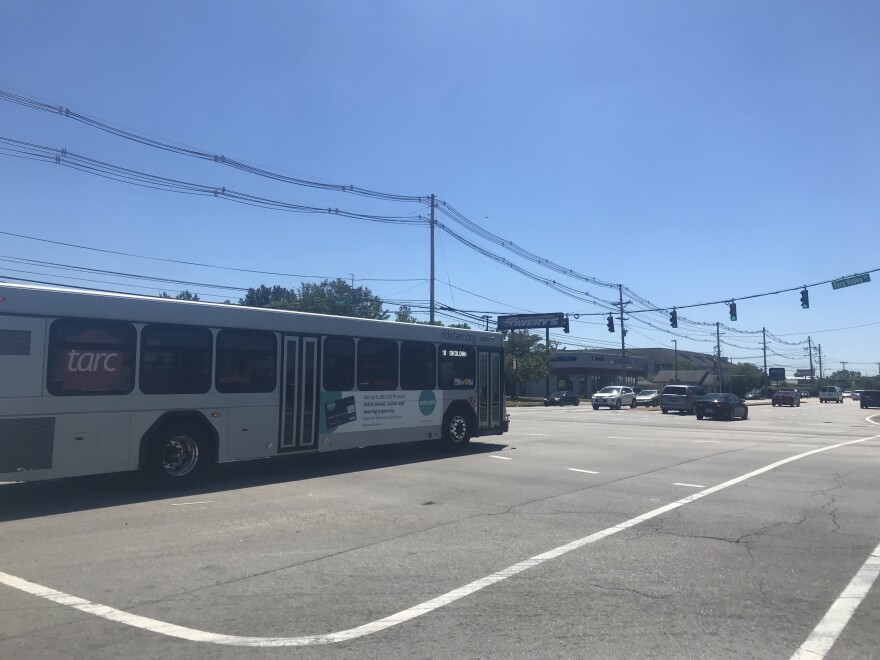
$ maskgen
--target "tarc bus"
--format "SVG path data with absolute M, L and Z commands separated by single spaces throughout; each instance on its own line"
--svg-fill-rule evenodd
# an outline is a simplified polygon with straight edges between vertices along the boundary
M 497 333 L 207 303 L 0 283 L 0 481 L 29 481 L 141 469 L 159 483 L 189 483 L 212 463 L 407 442 L 439 440 L 453 447 L 465 445 L 471 437 L 502 434 L 507 428 L 503 391 L 502 336 Z

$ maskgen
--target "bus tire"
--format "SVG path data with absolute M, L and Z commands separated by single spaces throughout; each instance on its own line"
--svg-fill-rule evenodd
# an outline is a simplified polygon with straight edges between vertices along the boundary
M 212 461 L 211 448 L 207 434 L 196 422 L 181 420 L 164 425 L 149 441 L 145 455 L 144 469 L 150 483 L 157 486 L 185 487 L 195 483 L 204 473 Z
M 446 413 L 443 423 L 443 440 L 446 445 L 453 448 L 462 448 L 469 443 L 472 434 L 474 422 L 474 417 L 471 411 L 463 406 L 454 406 Z

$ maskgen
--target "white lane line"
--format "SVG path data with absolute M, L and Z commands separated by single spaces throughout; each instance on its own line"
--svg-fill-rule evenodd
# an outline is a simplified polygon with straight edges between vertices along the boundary
M 213 502 L 211 501 L 198 501 L 196 502 L 190 502 L 172 503 L 171 506 L 186 506 L 193 505 L 208 504 Z
M 573 468 L 567 468 L 567 470 L 581 473 L 592 474 L 600 474 L 598 473 L 600 472 L 581 469 Z
M 880 545 L 878 545 L 865 562 L 804 643 L 792 657 L 792 660 L 823 659 L 834 644 L 854 613 L 866 596 L 880 573 Z
M 253 637 L 218 634 L 185 627 L 134 614 L 96 603 L 0 572 L 0 583 L 23 592 L 106 619 L 179 639 L 230 646 L 255 647 L 295 647 L 343 642 L 381 631 L 426 614 L 543 563 L 633 527 L 639 524 L 797 460 L 823 452 L 880 438 L 876 435 L 811 450 L 773 463 L 630 519 L 618 524 L 530 558 L 432 599 L 381 619 L 350 629 L 332 633 L 295 637 Z
M 529 436 L 538 437 L 550 437 L 550 435 L 549 434 L 531 433 L 530 432 Z
M 512 460 L 512 458 L 510 457 L 505 457 L 494 455 L 490 455 L 491 458 L 494 458 L 502 460 Z
M 694 442 L 699 443 L 719 443 L 722 441 L 712 440 L 697 440 Z
M 612 436 L 608 436 L 607 439 L 619 439 L 628 440 L 632 439 L 630 437 Z
M 688 487 L 699 488 L 705 488 L 705 485 L 695 484 L 684 483 L 680 483 L 676 482 L 677 483 L 673 483 L 673 485 L 678 486 Z
M 812 447 L 815 445 L 799 444 L 787 444 L 787 446 L 794 447 L 799 447 L 804 448 L 808 447 Z

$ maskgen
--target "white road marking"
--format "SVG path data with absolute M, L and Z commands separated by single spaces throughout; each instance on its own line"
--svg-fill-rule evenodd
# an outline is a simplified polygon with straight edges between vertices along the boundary
M 697 440 L 696 443 L 720 443 L 720 441 L 714 440 Z
M 512 460 L 512 458 L 510 457 L 505 457 L 494 455 L 490 455 L 491 458 L 494 458 L 504 460 Z
M 529 436 L 538 437 L 550 437 L 550 435 L 548 434 L 530 433 Z
M 866 596 L 880 573 L 880 545 L 878 545 L 865 562 L 804 643 L 792 657 L 792 660 L 814 660 L 824 658 Z
M 705 485 L 695 484 L 684 483 L 680 483 L 676 482 L 677 483 L 673 483 L 673 485 L 687 487 L 701 488 L 705 488 Z
M 581 469 L 573 468 L 567 468 L 567 470 L 572 471 L 589 474 L 599 474 L 599 472 Z
M 639 524 L 797 460 L 823 452 L 879 438 L 880 434 L 811 450 L 773 463 L 630 519 L 618 524 L 530 558 L 410 608 L 358 627 L 333 633 L 294 637 L 255 637 L 218 634 L 185 627 L 134 614 L 96 603 L 0 572 L 0 583 L 14 589 L 106 619 L 179 639 L 230 646 L 255 647 L 294 647 L 335 643 L 347 641 L 378 632 L 421 616 L 541 564 L 631 528 Z
M 787 444 L 787 446 L 794 447 L 799 447 L 804 448 L 808 447 L 812 447 L 815 445 L 799 444 Z
M 632 438 L 628 437 L 612 436 L 608 436 L 607 439 L 618 439 L 629 440 Z
M 172 503 L 171 506 L 183 506 L 196 505 L 212 503 L 212 501 L 198 501 L 196 502 L 188 502 L 176 503 Z

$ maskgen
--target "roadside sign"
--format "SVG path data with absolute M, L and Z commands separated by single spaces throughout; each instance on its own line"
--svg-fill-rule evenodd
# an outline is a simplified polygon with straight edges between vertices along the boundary
M 785 372 L 785 368 L 774 368 L 772 367 L 768 369 L 769 375 L 769 379 L 777 381 L 783 381 L 786 377 Z
M 870 275 L 867 273 L 863 273 L 831 281 L 834 290 L 858 284 L 870 282 Z
M 536 314 L 530 314 L 498 316 L 497 321 L 497 327 L 498 331 L 505 330 L 532 329 L 545 328 L 557 328 L 565 326 L 565 313 L 558 313 Z

